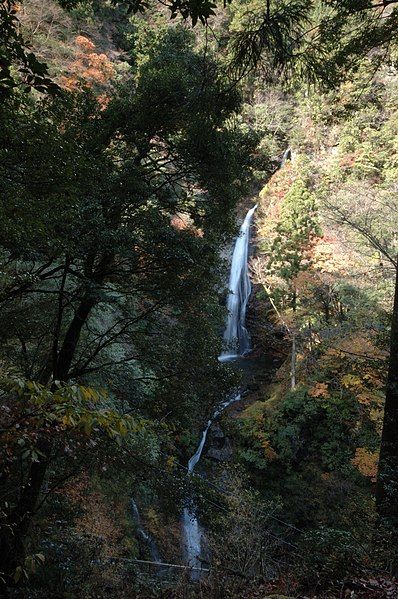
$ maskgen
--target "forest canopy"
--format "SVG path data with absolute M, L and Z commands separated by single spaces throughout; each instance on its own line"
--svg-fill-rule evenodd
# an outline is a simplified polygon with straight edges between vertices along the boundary
M 398 2 L 311 0 L 266 1 L 152 0 L 2 0 L 0 4 L 0 464 L 0 593 L 7 597 L 223 597 L 342 597 L 392 597 L 397 593 L 398 441 L 397 122 L 397 56 Z M 248 344 L 240 351 L 242 333 Z

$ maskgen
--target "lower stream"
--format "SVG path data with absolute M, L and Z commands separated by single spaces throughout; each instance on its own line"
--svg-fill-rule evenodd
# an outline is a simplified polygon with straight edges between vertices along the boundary
M 184 546 L 186 563 L 192 568 L 191 578 L 196 579 L 200 577 L 201 559 L 202 531 L 195 512 L 188 508 L 184 508 L 183 512 L 182 523 L 184 538 Z M 202 433 L 201 441 L 195 453 L 190 459 L 188 463 L 188 474 L 192 474 L 196 465 L 200 460 L 206 441 L 208 432 L 215 419 L 229 406 L 233 403 L 241 399 L 241 394 L 238 393 L 219 405 L 208 422 Z

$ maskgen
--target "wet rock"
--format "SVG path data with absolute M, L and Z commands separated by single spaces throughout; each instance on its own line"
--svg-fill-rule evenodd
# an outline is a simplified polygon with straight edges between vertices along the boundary
M 233 455 L 233 451 L 231 446 L 228 441 L 222 449 L 218 449 L 214 447 L 210 447 L 206 455 L 207 458 L 217 461 L 222 462 L 227 461 L 231 459 Z
M 206 457 L 216 461 L 226 461 L 231 459 L 233 455 L 233 451 L 232 446 L 229 440 L 226 436 L 219 424 L 214 424 L 211 433 L 209 440 L 209 447 L 206 453 Z
M 214 424 L 211 433 L 211 438 L 212 442 L 216 440 L 220 440 L 221 439 L 225 440 L 226 437 L 223 431 L 219 425 Z

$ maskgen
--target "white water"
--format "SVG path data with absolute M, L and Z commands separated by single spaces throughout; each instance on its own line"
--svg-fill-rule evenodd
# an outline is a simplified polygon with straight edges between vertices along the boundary
M 292 157 L 292 153 L 291 148 L 287 148 L 284 152 L 281 162 L 281 168 L 284 166 L 287 160 L 291 161 Z
M 137 505 L 133 499 L 131 499 L 130 502 L 131 507 L 139 535 L 147 546 L 149 550 L 151 558 L 154 562 L 161 563 L 162 560 L 154 540 L 145 530 L 142 526 L 140 514 Z
M 184 508 L 182 522 L 184 537 L 184 543 L 186 562 L 190 567 L 195 568 L 191 572 L 191 579 L 196 580 L 200 578 L 200 571 L 202 563 L 201 558 L 202 532 L 198 519 L 194 511 L 189 508 Z M 188 473 L 191 474 L 201 457 L 206 440 L 208 432 L 214 420 L 231 404 L 241 399 L 241 394 L 239 393 L 220 404 L 211 417 L 202 433 L 201 440 L 196 451 L 190 459 L 188 463 Z
M 245 355 L 251 350 L 250 336 L 246 328 L 245 324 L 247 305 L 251 292 L 251 285 L 248 273 L 248 259 L 250 236 L 250 228 L 254 212 L 257 208 L 257 204 L 248 211 L 242 225 L 237 239 L 235 243 L 232 259 L 229 283 L 229 293 L 227 302 L 228 314 L 226 328 L 224 334 L 224 350 L 218 358 L 221 362 L 233 360 Z

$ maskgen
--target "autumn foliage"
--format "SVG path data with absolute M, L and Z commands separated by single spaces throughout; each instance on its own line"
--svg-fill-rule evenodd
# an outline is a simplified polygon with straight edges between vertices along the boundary
M 81 83 L 91 88 L 104 89 L 108 85 L 115 73 L 114 67 L 111 61 L 105 53 L 97 53 L 95 44 L 88 38 L 79 34 L 75 39 L 75 60 L 67 67 L 67 74 L 62 75 L 60 83 L 65 88 L 70 91 L 76 89 Z

